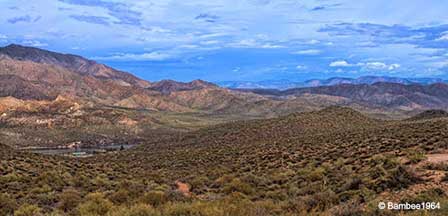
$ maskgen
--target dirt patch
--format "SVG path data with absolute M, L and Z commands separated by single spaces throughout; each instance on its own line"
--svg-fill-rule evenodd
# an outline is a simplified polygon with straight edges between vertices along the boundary
M 180 181 L 176 181 L 175 183 L 177 187 L 177 190 L 183 194 L 183 195 L 187 197 L 191 197 L 191 194 L 189 185 Z
M 443 164 L 448 163 L 448 153 L 443 152 L 443 153 L 425 155 L 426 159 L 421 161 L 416 164 L 412 164 L 408 167 L 413 174 L 422 181 L 416 184 L 409 186 L 406 190 L 398 191 L 399 192 L 391 191 L 386 191 L 380 194 L 378 201 L 385 200 L 396 202 L 399 202 L 404 197 L 416 196 L 422 192 L 437 188 L 441 189 L 447 193 L 448 191 L 448 183 L 443 181 L 442 180 L 445 175 L 445 171 L 441 170 L 434 170 L 426 168 L 427 165 L 434 164 Z M 406 163 L 410 161 L 406 158 L 402 158 L 401 163 Z
M 121 118 L 118 122 L 119 124 L 127 126 L 134 126 L 138 124 L 138 122 L 132 119 L 125 117 L 123 118 Z
M 437 163 L 448 162 L 448 153 L 444 154 L 433 154 L 427 155 L 427 159 L 426 162 L 433 163 Z

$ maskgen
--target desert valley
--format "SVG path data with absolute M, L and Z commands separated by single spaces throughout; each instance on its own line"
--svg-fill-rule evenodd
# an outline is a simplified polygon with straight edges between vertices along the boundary
M 446 215 L 448 199 L 448 115 L 448 83 L 401 83 L 384 80 L 368 83 L 333 83 L 282 90 L 246 88 L 226 88 L 201 80 L 185 83 L 168 80 L 151 82 L 82 57 L 13 44 L 0 49 L 0 215 L 197 215 L 206 216 L 233 215 L 397 215 Z M 439 210 L 403 211 L 380 210 L 377 204 L 382 201 L 419 203 L 431 200 L 441 206 Z

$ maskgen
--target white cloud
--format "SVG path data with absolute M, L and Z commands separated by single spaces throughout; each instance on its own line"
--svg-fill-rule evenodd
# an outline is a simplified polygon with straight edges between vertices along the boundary
M 388 69 L 390 70 L 394 70 L 399 68 L 402 66 L 399 64 L 393 64 L 389 65 Z
M 253 47 L 257 45 L 257 42 L 253 39 L 243 39 L 245 40 L 241 40 L 238 42 L 233 44 L 233 45 L 243 47 Z
M 200 44 L 205 45 L 213 45 L 218 44 L 221 42 L 217 40 L 207 40 L 209 41 L 204 41 L 200 42 Z
M 93 57 L 93 59 L 102 60 L 116 60 L 121 61 L 126 60 L 145 61 L 143 60 L 154 61 L 160 61 L 168 59 L 172 57 L 172 56 L 166 53 L 156 52 L 151 52 L 149 53 L 138 54 L 126 53 L 119 53 L 111 56 L 99 57 Z
M 379 62 L 370 62 L 366 63 L 360 63 L 357 65 L 364 66 L 367 68 L 374 69 L 383 69 L 387 68 L 387 65 L 385 63 Z
M 401 65 L 399 64 L 394 63 L 392 64 L 388 64 L 381 62 L 362 62 L 354 64 L 348 63 L 348 62 L 344 60 L 341 60 L 337 61 L 331 62 L 329 66 L 332 67 L 353 67 L 357 66 L 362 68 L 366 70 L 388 70 L 390 71 L 395 70 L 401 67 Z
M 292 54 L 303 55 L 317 55 L 321 53 L 321 50 L 313 49 L 310 49 L 306 50 L 302 50 L 294 52 L 292 52 Z
M 435 40 L 438 41 L 448 41 L 448 30 L 447 32 L 443 32 L 441 36 L 437 39 Z
M 85 50 L 85 48 L 83 47 L 75 46 L 70 48 L 73 50 Z
M 8 39 L 8 37 L 6 35 L 0 34 L 0 39 Z
M 199 36 L 199 38 L 205 39 L 209 38 L 213 38 L 220 37 L 228 36 L 228 33 L 211 33 L 207 34 L 204 34 Z
M 318 40 L 313 39 L 309 41 L 306 43 L 314 45 L 314 44 L 318 44 L 321 42 Z
M 199 47 L 198 45 L 190 44 L 187 44 L 179 46 L 179 48 L 186 49 L 195 49 Z
M 264 45 L 259 46 L 260 48 L 269 49 L 284 48 L 284 46 L 279 45 L 275 45 L 268 43 L 266 44 L 262 44 Z
M 378 46 L 377 44 L 371 41 L 363 41 L 356 43 L 357 46 L 364 47 L 374 47 Z
M 368 62 L 366 63 L 359 63 L 356 65 L 363 67 L 364 69 L 373 70 L 394 70 L 400 68 L 401 65 L 395 63 L 393 64 L 388 64 L 381 62 Z
M 353 65 L 344 60 L 341 60 L 337 61 L 331 62 L 329 66 L 332 67 L 349 67 L 353 66 Z
M 21 44 L 27 45 L 25 46 L 40 47 L 44 47 L 48 46 L 48 44 L 40 42 L 41 41 L 33 40 L 26 40 L 21 42 L 23 43 Z
M 298 70 L 303 70 L 307 69 L 307 66 L 303 65 L 297 65 L 296 68 Z
M 241 40 L 235 43 L 231 43 L 227 46 L 238 48 L 254 48 L 269 49 L 284 48 L 284 46 L 270 43 L 261 43 L 254 39 L 243 39 L 245 40 Z

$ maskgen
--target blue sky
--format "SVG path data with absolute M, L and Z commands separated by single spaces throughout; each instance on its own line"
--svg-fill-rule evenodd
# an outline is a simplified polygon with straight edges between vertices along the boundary
M 166 0 L 139 1 L 103 0 L 0 0 L 0 46 L 15 43 L 61 52 L 78 54 L 135 74 L 150 81 L 169 79 L 187 81 L 200 78 L 211 81 L 238 80 L 251 81 L 287 79 L 297 81 L 315 78 L 324 78 L 337 76 L 352 77 L 367 75 L 378 75 L 408 77 L 435 77 L 448 78 L 448 2 L 441 0 L 377 0 L 373 1 L 361 0 L 195 0 L 182 1 Z

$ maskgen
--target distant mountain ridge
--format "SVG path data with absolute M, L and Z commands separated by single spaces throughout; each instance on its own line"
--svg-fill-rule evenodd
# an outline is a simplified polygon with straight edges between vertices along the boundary
M 445 80 L 438 78 L 401 78 L 397 77 L 377 76 L 361 76 L 363 77 L 353 78 L 335 77 L 327 79 L 313 79 L 302 82 L 297 82 L 286 80 L 269 80 L 256 82 L 244 81 L 229 81 L 217 82 L 217 84 L 223 87 L 235 89 L 273 89 L 284 90 L 294 88 L 328 86 L 344 84 L 368 84 L 370 85 L 379 82 L 386 82 L 404 84 L 422 84 L 426 85 L 436 83 L 446 82 Z
M 172 80 L 161 80 L 163 81 L 156 82 L 151 85 L 148 89 L 161 92 L 165 94 L 167 94 L 178 91 L 183 91 L 198 90 L 206 88 L 217 88 L 218 86 L 212 83 L 201 80 L 195 80 L 187 83 L 179 82 Z
M 426 85 L 414 83 L 412 79 L 407 79 L 384 77 L 361 77 L 357 79 L 335 78 L 321 81 L 311 80 L 306 84 L 313 87 L 291 88 L 287 90 L 265 89 L 233 89 L 223 88 L 215 84 L 201 80 L 195 80 L 187 83 L 170 80 L 164 80 L 157 82 L 149 82 L 138 78 L 131 74 L 114 69 L 79 56 L 57 53 L 35 48 L 15 45 L 0 48 L 0 97 L 12 97 L 22 101 L 17 104 L 25 104 L 29 101 L 52 101 L 58 98 L 69 98 L 71 102 L 79 104 L 87 104 L 94 106 L 108 106 L 147 110 L 186 113 L 217 114 L 250 117 L 273 117 L 294 112 L 312 111 L 334 105 L 346 106 L 372 113 L 383 115 L 387 113 L 399 113 L 404 117 L 409 117 L 410 112 L 414 112 L 430 109 L 448 109 L 448 85 L 443 83 L 433 83 L 441 80 L 435 79 L 419 79 Z M 289 83 L 293 86 L 290 81 L 284 80 L 276 84 Z
M 436 83 L 428 85 L 416 84 L 407 84 L 384 82 L 378 82 L 373 84 L 343 84 L 328 86 L 287 89 L 283 91 L 279 90 L 255 89 L 251 90 L 241 90 L 267 96 L 283 98 L 300 97 L 304 95 L 322 95 L 335 96 L 345 98 L 352 102 L 369 106 L 385 107 L 386 108 L 410 110 L 417 109 L 448 109 L 448 84 L 442 83 Z

